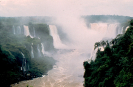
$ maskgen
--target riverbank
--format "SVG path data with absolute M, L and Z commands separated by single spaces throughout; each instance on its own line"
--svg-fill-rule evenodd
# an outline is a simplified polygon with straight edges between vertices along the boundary
M 37 78 L 35 78 L 32 80 L 22 81 L 18 83 L 20 84 L 15 84 L 11 87 L 26 87 L 28 85 L 32 87 L 32 86 L 35 87 L 83 87 L 83 83 L 84 79 L 83 78 L 84 70 L 82 64 L 83 66 L 83 61 L 87 60 L 88 56 L 88 54 L 83 52 L 84 51 L 82 51 L 75 49 L 76 50 L 71 50 L 67 51 L 63 50 L 58 50 L 58 52 L 57 53 L 53 55 L 53 58 L 57 61 L 53 67 L 53 69 L 49 70 L 46 76 Z
M 41 77 L 45 75 L 47 75 L 48 71 L 52 69 L 55 64 L 56 61 L 51 57 L 46 57 L 46 56 L 43 58 L 33 59 L 35 58 L 32 59 L 29 67 L 32 67 L 29 69 L 30 70 L 24 73 L 26 74 L 21 77 L 17 79 L 19 80 L 15 83 L 10 85 L 11 87 L 16 84 L 18 84 L 24 81 L 25 82 L 26 81 L 35 79 Z

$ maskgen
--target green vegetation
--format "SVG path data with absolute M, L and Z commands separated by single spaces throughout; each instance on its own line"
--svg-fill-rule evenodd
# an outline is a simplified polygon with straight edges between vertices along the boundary
M 34 87 L 32 86 L 26 85 L 28 86 L 25 87 Z
M 126 16 L 110 15 L 86 15 L 88 16 L 83 16 L 81 17 L 85 18 L 86 21 L 88 21 L 88 23 L 94 23 L 98 22 L 111 23 L 118 22 L 119 23 L 123 23 L 124 22 L 132 19 L 132 17 Z
M 90 27 L 90 23 L 95 23 L 99 22 L 106 23 L 125 23 L 125 21 L 131 21 L 129 20 L 133 19 L 133 17 L 125 16 L 111 15 L 88 15 L 86 16 L 82 16 L 85 20 L 87 26 Z
M 5 18 L 0 17 L 0 70 L 1 68 L 0 77 L 0 84 L 4 86 L 5 87 L 10 87 L 11 84 L 24 80 L 31 79 L 36 77 L 40 77 L 45 74 L 46 74 L 48 70 L 52 69 L 53 64 L 54 66 L 55 61 L 53 58 L 45 56 L 46 57 L 42 56 L 40 57 L 38 56 L 37 45 L 40 45 L 40 48 L 39 48 L 41 51 L 41 45 L 42 41 L 44 44 L 44 42 L 48 44 L 47 46 L 52 48 L 50 50 L 54 50 L 52 47 L 53 45 L 52 40 L 53 42 L 51 35 L 50 37 L 49 32 L 48 25 L 44 24 L 33 24 L 33 26 L 30 25 L 30 23 L 25 24 L 26 26 L 27 24 L 30 28 L 30 31 L 33 32 L 33 27 L 35 27 L 36 31 L 37 37 L 40 37 L 40 39 L 36 38 L 32 38 L 29 36 L 26 37 L 23 33 L 25 32 L 24 31 L 20 31 L 23 32 L 20 34 L 13 34 L 13 26 L 17 29 L 18 26 L 20 26 L 22 30 L 23 28 L 23 26 L 21 26 L 25 23 L 22 23 L 23 20 L 20 18 Z M 31 45 L 33 46 L 34 56 L 34 58 L 31 58 Z M 50 39 L 49 42 L 46 42 L 49 38 Z M 26 70 L 23 69 L 24 66 Z M 26 65 L 25 63 L 26 61 Z
M 131 87 L 133 84 L 133 20 L 131 20 L 130 23 L 128 22 L 130 25 L 130 26 L 125 34 L 121 35 L 119 35 L 109 43 L 113 45 L 112 46 L 107 43 L 105 47 L 104 51 L 101 51 L 99 50 L 98 49 L 96 58 L 93 62 L 92 60 L 89 64 L 87 61 L 85 62 L 84 63 L 85 72 L 84 75 L 85 80 L 84 85 L 86 87 Z M 101 44 L 100 42 L 95 44 L 95 48 Z
M 36 77 L 40 77 L 45 74 L 47 74 L 47 71 L 50 69 L 52 69 L 53 65 L 51 65 L 55 63 L 53 62 L 55 62 L 53 58 L 47 57 L 43 58 L 38 58 L 40 59 L 35 58 L 31 60 L 31 64 L 30 65 L 31 69 L 29 71 L 31 75 Z M 46 61 L 47 61 L 47 62 L 46 63 Z
M 53 41 L 53 40 L 52 36 L 48 35 L 50 34 L 49 27 L 47 24 L 40 24 L 42 23 L 38 24 L 34 23 L 29 23 L 29 28 L 32 36 L 33 35 L 34 35 L 33 27 L 35 29 L 36 35 L 38 38 L 39 36 L 42 43 L 43 41 L 45 48 L 44 46 L 45 50 L 49 51 L 53 51 L 54 50 Z

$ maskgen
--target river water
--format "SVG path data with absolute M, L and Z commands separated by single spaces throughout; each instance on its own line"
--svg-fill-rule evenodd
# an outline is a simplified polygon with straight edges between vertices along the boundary
M 53 54 L 53 58 L 58 61 L 56 63 L 53 67 L 53 69 L 48 72 L 48 75 L 38 78 L 36 78 L 32 80 L 24 81 L 18 83 L 20 84 L 15 84 L 11 86 L 14 87 L 26 87 L 27 85 L 35 87 L 83 87 L 84 80 L 83 76 L 84 72 L 83 63 L 85 61 L 89 58 L 88 54 L 81 50 L 59 50 L 54 56 Z

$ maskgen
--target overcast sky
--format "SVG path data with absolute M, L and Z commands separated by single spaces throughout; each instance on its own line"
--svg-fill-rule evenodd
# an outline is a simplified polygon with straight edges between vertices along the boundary
M 132 16 L 133 18 L 133 0 L 0 0 L 0 16 L 52 16 L 67 15 L 101 15 L 117 15 Z
M 62 30 L 66 33 L 71 40 L 72 42 L 72 46 L 80 48 L 91 49 L 93 49 L 94 43 L 97 41 L 101 40 L 103 35 L 97 31 L 96 31 L 92 29 L 88 29 L 84 21 L 79 17 L 82 15 L 118 15 L 129 16 L 133 17 L 133 0 L 0 0 L 0 16 L 52 16 L 56 17 L 56 21 L 55 19 L 54 22 L 62 26 Z M 88 53 L 88 50 L 87 51 Z

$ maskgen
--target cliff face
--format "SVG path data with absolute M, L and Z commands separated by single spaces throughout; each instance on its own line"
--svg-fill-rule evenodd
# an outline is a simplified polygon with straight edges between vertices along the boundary
M 46 51 L 50 52 L 54 52 L 53 41 L 52 37 L 49 34 L 49 28 L 47 24 L 41 24 L 35 23 L 37 24 L 29 23 L 26 24 L 20 23 L 22 21 L 15 18 L 0 18 L 0 39 L 1 37 L 0 44 L 0 65 L 1 69 L 0 76 L 0 84 L 5 86 L 3 87 L 5 87 L 22 80 L 28 79 L 32 79 L 34 77 L 39 77 L 43 75 L 44 74 L 46 74 L 49 69 L 52 69 L 52 67 L 55 62 L 53 58 L 47 56 L 45 52 Z
M 93 62 L 92 60 L 89 64 L 87 61 L 85 62 L 84 63 L 85 72 L 84 75 L 85 80 L 84 85 L 86 87 L 129 87 L 133 85 L 133 54 L 132 56 L 133 50 L 133 21 L 132 19 L 129 23 L 125 23 L 129 25 L 129 27 L 126 32 L 126 33 L 119 35 L 109 43 L 107 43 L 105 48 L 104 51 L 100 51 L 100 48 L 97 52 L 96 58 Z

